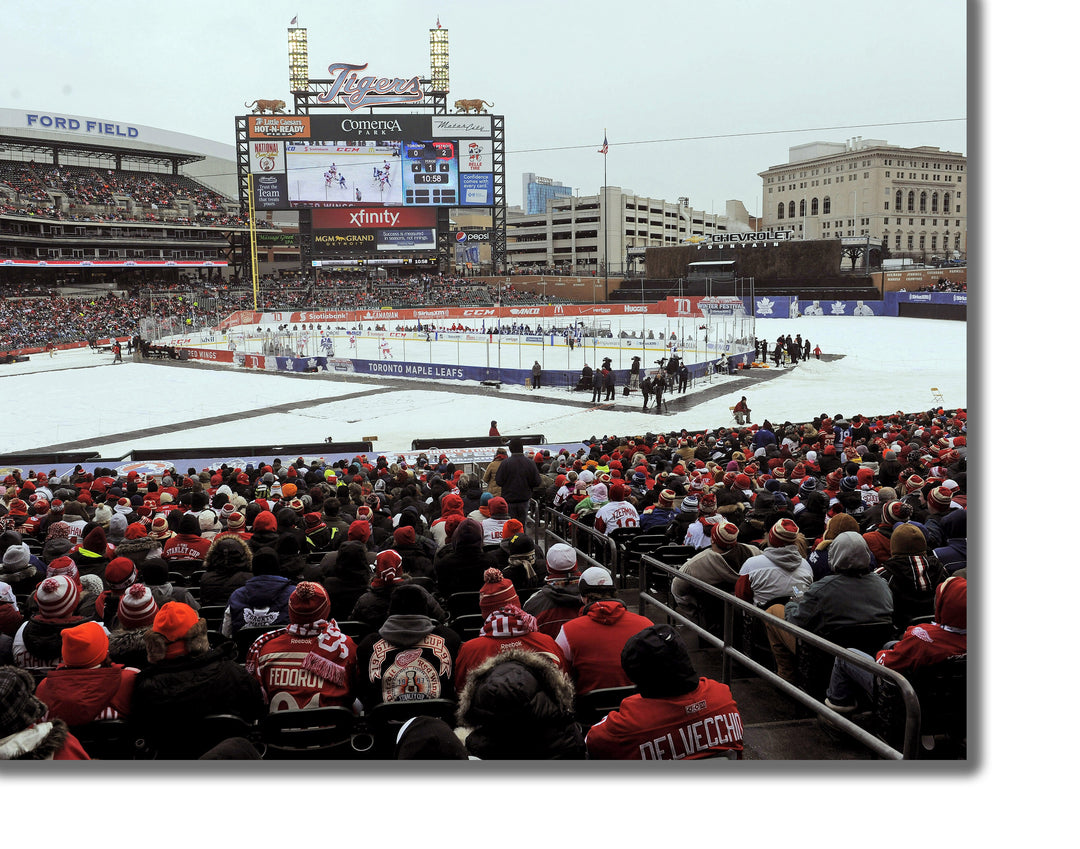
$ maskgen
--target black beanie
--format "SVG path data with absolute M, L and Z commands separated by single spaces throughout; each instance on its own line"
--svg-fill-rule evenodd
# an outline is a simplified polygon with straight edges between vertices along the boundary
M 685 643 L 677 631 L 671 625 L 660 624 L 649 627 L 630 637 L 621 652 L 621 664 L 625 673 L 638 688 L 641 695 L 648 698 L 665 698 L 683 695 L 697 687 L 700 677 L 694 667 Z

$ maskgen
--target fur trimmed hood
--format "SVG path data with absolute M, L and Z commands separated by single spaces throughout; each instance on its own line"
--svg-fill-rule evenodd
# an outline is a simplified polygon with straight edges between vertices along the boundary
M 489 658 L 471 673 L 460 695 L 457 717 L 459 724 L 466 726 L 504 725 L 509 727 L 546 724 L 573 716 L 574 690 L 571 681 L 548 660 L 536 653 L 513 648 Z
M 205 619 L 200 618 L 184 637 L 184 655 L 198 655 L 207 653 L 210 649 L 207 623 Z M 151 629 L 146 632 L 145 639 L 147 659 L 152 664 L 159 663 L 166 659 L 169 643 L 165 636 Z

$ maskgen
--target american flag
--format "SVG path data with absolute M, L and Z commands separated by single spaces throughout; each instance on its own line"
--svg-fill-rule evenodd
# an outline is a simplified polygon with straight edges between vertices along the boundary
M 606 135 L 606 131 L 605 134 L 602 148 L 597 151 L 605 155 L 608 153 L 608 147 L 609 149 L 608 141 Z

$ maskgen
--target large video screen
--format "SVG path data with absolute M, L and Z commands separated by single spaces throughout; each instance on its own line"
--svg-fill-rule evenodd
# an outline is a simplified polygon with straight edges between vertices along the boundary
M 490 206 L 494 204 L 493 136 L 490 116 L 409 116 L 375 120 L 336 116 L 252 116 L 248 117 L 250 167 L 255 176 L 255 209 L 277 209 L 359 207 L 445 207 Z

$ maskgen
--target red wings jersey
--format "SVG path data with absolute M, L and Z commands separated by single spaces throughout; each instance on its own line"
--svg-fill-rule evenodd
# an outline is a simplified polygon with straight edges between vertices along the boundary
M 624 501 L 608 502 L 597 511 L 594 526 L 606 534 L 618 528 L 639 527 L 639 515 L 636 509 L 630 504 Z
M 635 695 L 624 700 L 620 707 L 587 731 L 586 742 L 590 759 L 641 760 L 676 760 L 709 758 L 729 750 L 743 750 L 743 729 L 740 715 L 729 688 L 724 684 L 708 678 L 701 678 L 698 687 L 685 695 L 667 699 L 651 698 Z
M 311 707 L 342 706 L 351 707 L 354 700 L 353 688 L 355 681 L 357 660 L 355 643 L 348 636 L 335 632 L 333 636 L 344 642 L 347 650 L 342 681 L 329 680 L 316 672 L 317 665 L 307 661 L 308 655 L 318 651 L 318 637 L 300 637 L 283 628 L 265 641 L 253 646 L 249 653 L 249 665 L 254 659 L 258 678 L 271 712 Z M 335 651 L 341 647 L 334 643 Z

